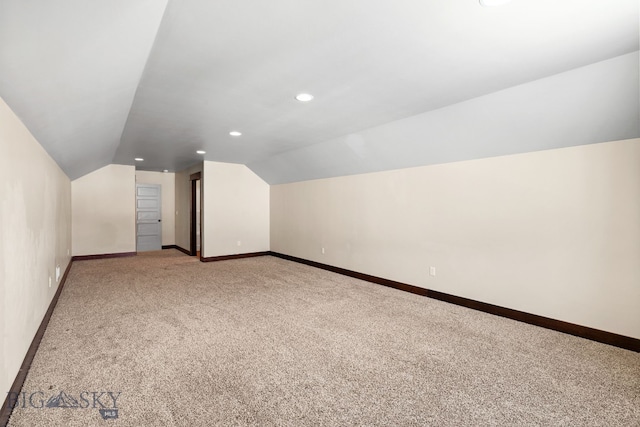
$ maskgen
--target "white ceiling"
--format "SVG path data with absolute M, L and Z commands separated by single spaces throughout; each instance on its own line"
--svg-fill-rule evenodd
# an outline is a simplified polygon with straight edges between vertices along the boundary
M 102 3 L 83 0 L 0 0 L 0 94 L 72 179 L 110 163 L 134 164 L 134 156 L 146 159 L 136 167 L 148 170 L 180 170 L 203 159 L 247 164 L 271 184 L 361 171 L 342 168 L 332 147 L 336 139 L 356 135 L 370 128 L 431 111 L 635 51 L 639 48 L 638 0 L 516 0 L 505 6 L 485 9 L 475 0 L 273 0 L 268 2 L 241 0 L 111 0 Z M 362 171 L 407 165 L 377 159 Z M 310 92 L 317 98 L 305 105 L 293 99 L 298 92 Z M 306 174 L 316 160 L 323 165 L 319 173 Z M 410 157 L 415 145 L 404 144 L 405 156 Z M 304 149 L 319 156 L 292 156 Z M 241 138 L 228 136 L 230 130 L 242 131 Z M 489 147 L 494 156 L 503 152 L 497 147 Z M 205 156 L 196 155 L 197 148 L 208 151 Z

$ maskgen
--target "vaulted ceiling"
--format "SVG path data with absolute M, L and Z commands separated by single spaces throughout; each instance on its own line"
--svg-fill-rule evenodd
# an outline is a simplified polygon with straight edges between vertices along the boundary
M 517 92 L 517 86 L 638 51 L 639 45 L 637 0 L 515 0 L 502 7 L 481 7 L 477 0 L 270 0 L 111 0 L 107 1 L 65 0 L 0 0 L 0 94 L 72 180 L 109 163 L 135 164 L 134 157 L 145 158 L 135 166 L 145 170 L 181 170 L 203 159 L 246 164 L 271 184 L 313 178 L 561 146 L 550 139 L 502 148 L 495 135 L 466 146 L 438 127 L 442 117 L 463 114 L 477 116 L 485 107 L 472 103 L 491 93 L 504 98 L 501 105 L 536 103 L 526 91 Z M 609 131 L 601 125 L 578 143 L 592 143 L 600 139 L 638 136 L 637 54 L 630 73 L 609 77 L 631 79 L 614 100 L 622 112 Z M 417 115 L 422 115 L 422 137 L 405 132 Z M 553 80 L 543 89 L 572 87 L 575 77 Z M 293 98 L 302 91 L 315 95 L 314 101 L 302 104 Z M 588 82 L 608 77 L 596 70 L 584 80 L 586 87 L 598 86 Z M 340 160 L 347 148 L 353 156 L 350 162 Z M 431 139 L 459 144 L 454 150 Z M 391 131 L 406 129 L 401 142 Z M 239 138 L 228 135 L 234 129 L 243 133 Z M 464 105 L 453 113 L 447 111 L 453 105 Z M 599 117 L 603 112 L 594 110 L 588 113 Z M 514 93 L 500 92 L 516 86 Z M 625 98 L 630 87 L 637 91 Z

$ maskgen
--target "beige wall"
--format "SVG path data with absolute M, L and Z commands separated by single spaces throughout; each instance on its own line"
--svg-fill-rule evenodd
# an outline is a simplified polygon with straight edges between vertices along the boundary
M 180 247 L 186 250 L 190 250 L 190 220 L 191 186 L 190 176 L 195 173 L 203 171 L 203 164 L 199 163 L 191 167 L 175 174 L 175 208 L 176 212 L 175 221 L 175 244 Z
M 162 230 L 162 245 L 175 245 L 175 174 L 149 171 L 135 171 L 136 183 L 141 184 L 156 184 L 161 185 L 161 208 Z
M 73 255 L 87 255 L 132 252 L 136 252 L 135 225 L 135 170 L 134 166 L 112 164 L 72 181 L 72 213 Z
M 206 182 L 202 189 L 203 201 L 203 215 L 204 245 L 203 255 L 207 257 L 264 251 L 268 251 L 270 247 L 269 240 L 269 185 L 244 165 L 204 161 L 204 178 Z
M 21 364 L 59 284 L 55 276 L 55 267 L 59 265 L 62 276 L 70 260 L 71 240 L 71 187 L 70 180 L 50 157 L 6 104 L 0 98 L 0 332 L 0 401 L 4 399 L 19 370 Z M 53 278 L 49 287 L 49 277 Z
M 271 187 L 271 249 L 275 251 L 473 299 L 637 338 L 640 332 L 640 139 L 629 140 L 470 161 L 279 185 Z M 436 277 L 429 275 L 429 266 L 436 267 Z

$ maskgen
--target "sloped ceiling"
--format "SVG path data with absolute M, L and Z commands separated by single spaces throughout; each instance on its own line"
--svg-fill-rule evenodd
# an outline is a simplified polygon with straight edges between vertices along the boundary
M 166 5 L 166 0 L 113 0 L 96 2 L 83 0 L 40 1 L 0 0 L 0 95 L 21 119 L 31 132 L 68 175 L 73 179 L 112 162 L 122 134 L 133 100 Z
M 109 163 L 134 164 L 134 156 L 146 159 L 135 166 L 147 170 L 181 170 L 202 159 L 247 164 L 269 183 L 276 183 L 409 166 L 639 136 L 638 113 L 638 59 L 638 2 L 634 0 L 514 0 L 504 7 L 484 8 L 475 0 L 325 0 L 277 0 L 266 2 L 251 0 L 111 0 L 103 3 L 80 0 L 0 0 L 0 94 L 72 180 Z M 536 108 L 536 115 L 554 105 L 553 123 L 543 116 L 541 122 L 553 130 L 557 122 L 569 123 L 563 128 L 513 145 L 503 142 L 531 132 L 517 120 Z M 511 114 L 497 120 L 494 131 L 478 136 L 472 121 L 492 110 Z M 300 91 L 315 94 L 315 100 L 304 105 L 293 98 Z M 587 70 L 568 77 L 562 73 L 602 61 Z M 582 108 L 581 104 L 604 100 L 600 108 Z M 577 128 L 574 136 L 562 139 L 569 125 Z M 567 103 L 564 94 L 579 94 L 588 93 Z M 228 136 L 231 129 L 243 132 L 241 137 Z M 606 125 L 592 122 L 604 114 Z M 572 115 L 572 120 L 559 120 L 559 114 Z M 204 156 L 194 153 L 197 149 L 207 150 Z M 465 135 L 456 128 L 469 126 Z M 425 139 L 432 142 L 425 152 Z

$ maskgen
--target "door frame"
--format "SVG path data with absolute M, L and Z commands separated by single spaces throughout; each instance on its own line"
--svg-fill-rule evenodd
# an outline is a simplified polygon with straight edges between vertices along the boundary
M 191 200 L 190 204 L 191 208 L 190 217 L 190 256 L 197 256 L 197 232 L 196 228 L 197 220 L 196 216 L 197 212 L 196 199 L 196 187 L 198 179 L 201 185 L 200 192 L 200 202 L 201 220 L 202 218 L 203 207 L 202 200 L 202 172 L 198 172 L 190 175 L 191 191 Z M 202 259 L 203 252 L 202 237 L 202 221 L 200 221 L 200 259 Z

